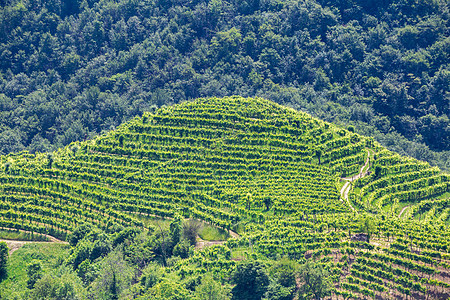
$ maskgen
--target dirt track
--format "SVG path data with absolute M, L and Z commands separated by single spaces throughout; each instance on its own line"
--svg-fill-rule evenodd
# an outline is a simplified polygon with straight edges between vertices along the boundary
M 55 243 L 68 244 L 68 242 L 63 241 L 49 235 L 44 235 L 50 240 L 46 242 L 44 241 L 28 241 L 14 240 L 0 239 L 0 242 L 6 242 L 7 245 L 9 249 L 9 255 L 10 255 L 21 247 L 26 244 L 33 243 Z M 19 230 L 23 232 L 27 232 L 29 231 Z
M 409 208 L 409 206 L 405 206 L 401 211 L 402 212 L 400 212 L 398 217 L 400 218 L 402 214 L 403 214 L 405 210 Z
M 197 242 L 195 248 L 199 249 L 203 249 L 203 248 L 215 245 L 218 245 L 226 243 L 226 241 L 210 241 L 202 240 L 198 235 L 197 238 Z M 238 238 L 240 237 L 237 233 L 230 230 L 229 233 L 229 235 L 233 238 Z
M 349 206 L 352 210 L 353 211 L 355 211 L 348 198 L 348 195 L 351 189 L 351 182 L 352 182 L 357 179 L 361 178 L 367 175 L 369 170 L 363 171 L 369 163 L 370 157 L 370 152 L 368 151 L 367 150 L 368 156 L 365 163 L 361 168 L 359 174 L 356 175 L 351 177 L 344 177 L 340 179 L 346 182 L 340 191 L 341 197 L 341 199 L 345 200 Z

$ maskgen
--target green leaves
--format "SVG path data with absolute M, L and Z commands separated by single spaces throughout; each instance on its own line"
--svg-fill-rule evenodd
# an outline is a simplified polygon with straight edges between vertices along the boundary
M 256 261 L 243 261 L 242 263 L 238 264 L 232 276 L 232 282 L 236 284 L 232 291 L 233 295 L 233 299 L 254 300 L 261 299 L 266 291 L 269 284 L 269 278 L 265 271 L 265 267 L 260 263 Z
M 301 282 L 301 286 L 299 290 L 299 297 L 302 299 L 310 299 L 314 297 L 316 299 L 320 299 L 329 294 L 331 290 L 331 286 L 328 278 L 328 274 L 322 267 L 318 265 L 314 265 L 309 259 L 305 264 L 300 267 L 299 271 L 299 275 Z
M 0 241 L 0 281 L 6 277 L 7 275 L 7 263 L 9 255 L 8 251 L 9 251 L 8 247 L 6 243 L 7 242 L 2 241 L 1 243 Z

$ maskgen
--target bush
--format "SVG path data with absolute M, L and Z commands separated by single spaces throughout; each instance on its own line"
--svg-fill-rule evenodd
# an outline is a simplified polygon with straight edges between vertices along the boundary
M 8 252 L 9 250 L 7 246 L 6 242 L 0 242 L 0 280 L 6 277 L 7 268 Z
M 190 250 L 191 248 L 190 243 L 184 240 L 175 245 L 175 246 L 173 250 L 173 254 L 174 256 L 178 256 L 183 259 L 188 258 L 189 256 Z
M 38 280 L 42 277 L 42 267 L 40 262 L 36 260 L 31 261 L 27 266 L 27 270 L 26 270 L 28 278 L 27 283 L 27 287 L 30 289 L 34 288 L 34 286 Z
M 232 274 L 232 282 L 237 285 L 232 289 L 233 299 L 252 300 L 260 300 L 263 296 L 266 291 L 269 284 L 269 278 L 265 270 L 265 266 L 257 261 L 244 261 L 237 265 L 236 271 Z
M 190 244 L 194 246 L 196 243 L 196 239 L 198 234 L 201 227 L 201 223 L 195 220 L 189 220 L 183 223 L 183 238 L 187 240 Z

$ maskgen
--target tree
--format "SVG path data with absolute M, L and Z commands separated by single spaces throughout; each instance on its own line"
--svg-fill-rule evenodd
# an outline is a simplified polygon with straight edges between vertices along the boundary
M 371 235 L 375 230 L 376 228 L 373 221 L 371 217 L 367 215 L 365 218 L 361 218 L 359 222 L 359 230 L 362 232 L 367 234 L 367 242 L 371 241 L 370 240 Z
M 267 211 L 269 210 L 272 203 L 272 198 L 270 196 L 266 196 L 263 201 Z
M 231 299 L 231 295 L 230 288 L 222 286 L 219 282 L 215 281 L 211 274 L 207 274 L 202 280 L 200 285 L 197 286 L 195 290 L 195 299 L 202 300 L 224 300 Z
M 293 292 L 295 288 L 293 287 L 285 287 L 280 284 L 277 280 L 271 280 L 263 299 L 266 300 L 289 300 L 293 299 Z
M 232 289 L 233 299 L 240 300 L 257 300 L 261 299 L 264 294 L 267 290 L 267 286 L 269 285 L 269 278 L 265 270 L 265 266 L 257 261 L 244 261 L 238 264 L 236 269 L 232 275 L 232 282 L 237 285 Z
M 323 150 L 321 148 L 317 148 L 315 152 L 316 156 L 318 159 L 319 166 L 321 163 L 321 159 L 323 152 Z
M 95 260 L 97 258 L 102 256 L 106 256 L 112 249 L 111 243 L 108 235 L 103 232 L 92 231 L 88 236 L 88 237 L 91 243 L 91 252 L 90 257 L 91 261 Z
M 121 135 L 119 137 L 119 146 L 122 147 L 123 147 L 124 137 L 125 136 Z
M 296 285 L 296 274 L 298 266 L 296 262 L 285 257 L 276 262 L 270 269 L 270 276 L 277 280 L 278 283 L 285 287 L 294 288 Z
M 252 194 L 249 192 L 248 192 L 245 198 L 246 203 L 246 207 L 248 211 L 249 210 L 251 206 L 252 198 Z
M 122 247 L 118 247 L 97 263 L 95 278 L 90 285 L 90 295 L 94 299 L 122 299 L 123 297 L 122 292 L 130 288 L 135 274 L 135 270 L 126 259 L 122 250 Z
M 181 300 L 185 300 L 192 299 L 192 297 L 188 290 L 181 284 L 179 278 L 164 278 L 159 282 L 157 283 L 145 293 L 142 297 L 142 299 L 148 299 Z
M 174 218 L 170 224 L 169 232 L 172 244 L 172 248 L 173 247 L 180 241 L 182 228 L 182 218 L 179 214 L 175 214 Z
M 132 240 L 141 233 L 140 229 L 133 227 L 127 227 L 120 231 L 115 233 L 113 238 L 112 241 L 112 246 L 114 247 L 125 242 L 127 240 Z
M 49 153 L 47 155 L 47 168 L 51 169 L 52 168 L 53 160 L 53 155 Z
M 168 253 L 168 249 L 169 251 L 171 246 L 171 241 L 168 236 L 168 233 L 166 229 L 161 227 L 160 224 L 157 224 L 159 230 L 155 231 L 151 238 L 150 242 L 152 250 L 156 256 L 162 260 L 162 265 L 166 265 Z
M 378 165 L 376 165 L 375 168 L 374 173 L 375 171 L 375 178 L 379 178 L 381 175 L 382 167 Z
M 199 231 L 201 227 L 201 223 L 195 220 L 188 220 L 183 223 L 183 238 L 187 240 L 190 244 L 194 246 L 196 243 L 196 239 Z
M 0 242 L 0 280 L 6 277 L 7 269 L 8 252 L 9 250 L 7 245 L 6 242 Z
M 112 281 L 109 288 L 109 295 L 111 300 L 117 300 L 118 298 L 118 289 L 116 275 L 116 271 L 115 273 L 114 269 L 112 273 L 113 275 Z
M 75 246 L 69 259 L 70 262 L 73 263 L 74 271 L 84 261 L 88 259 L 93 262 L 97 258 L 106 256 L 112 249 L 111 240 L 110 242 L 109 236 L 99 229 L 93 229 L 88 232 L 81 240 L 76 240 L 86 231 L 82 230 L 78 231 L 78 227 L 69 239 Z
M 76 246 L 78 242 L 92 230 L 91 226 L 86 224 L 87 225 L 82 225 L 78 227 L 70 234 L 69 238 L 69 242 L 72 247 Z
M 191 246 L 188 241 L 184 240 L 180 241 L 182 242 L 177 243 L 173 249 L 173 254 L 174 256 L 178 256 L 184 259 L 189 257 L 189 255 L 191 250 Z
M 145 290 L 150 288 L 157 284 L 157 283 L 161 281 L 162 274 L 160 265 L 154 262 L 152 262 L 147 266 L 146 266 L 142 272 L 142 276 L 140 278 L 140 282 L 142 286 Z
M 310 299 L 312 298 L 319 299 L 330 294 L 331 288 L 331 284 L 328 277 L 328 273 L 320 266 L 313 263 L 308 260 L 304 265 L 300 267 L 299 271 L 299 275 L 302 284 L 299 290 L 299 299 Z
M 83 288 L 81 280 L 72 272 L 68 268 L 62 267 L 57 269 L 54 269 L 52 273 L 47 273 L 35 283 L 33 290 L 29 294 L 31 299 L 35 300 L 44 299 L 52 300 L 67 299 L 86 299 L 86 290 Z

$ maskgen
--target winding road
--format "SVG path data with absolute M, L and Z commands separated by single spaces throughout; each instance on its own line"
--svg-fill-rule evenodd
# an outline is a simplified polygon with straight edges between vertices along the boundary
M 402 214 L 403 214 L 406 209 L 409 209 L 410 206 L 406 206 L 400 211 L 402 212 L 400 212 L 398 217 L 400 218 Z
M 360 172 L 356 175 L 349 177 L 345 177 L 341 178 L 342 181 L 346 181 L 346 182 L 340 191 L 341 197 L 341 199 L 345 200 L 349 206 L 352 210 L 353 211 L 355 211 L 354 207 L 351 204 L 348 198 L 348 195 L 351 189 L 351 182 L 352 182 L 367 175 L 368 173 L 368 167 L 366 171 L 363 170 L 368 166 L 370 159 L 370 153 L 371 152 L 367 151 L 368 156 L 367 157 L 365 164 L 361 167 Z

